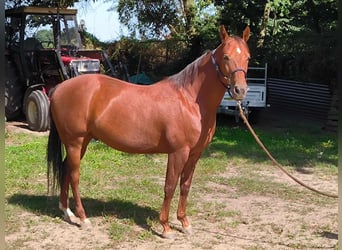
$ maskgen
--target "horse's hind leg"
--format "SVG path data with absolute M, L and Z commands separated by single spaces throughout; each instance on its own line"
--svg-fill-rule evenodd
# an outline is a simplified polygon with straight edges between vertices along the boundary
M 77 223 L 75 220 L 76 217 L 70 209 L 69 204 L 69 192 L 70 176 L 68 172 L 68 168 L 66 164 L 67 164 L 65 159 L 63 162 L 63 172 L 62 170 L 63 175 L 61 181 L 60 199 L 59 204 L 59 209 L 63 211 L 64 215 L 64 219 L 70 223 Z
M 67 156 L 64 162 L 64 168 L 63 180 L 61 184 L 60 207 L 64 211 L 65 219 L 72 223 L 78 223 L 74 220 L 75 216 L 71 211 L 69 207 L 69 201 L 68 197 L 69 187 L 69 183 L 71 186 L 75 203 L 75 211 L 81 222 L 81 225 L 90 225 L 90 221 L 86 217 L 85 211 L 82 204 L 79 190 L 80 170 L 80 162 L 85 153 L 88 144 L 91 138 L 86 138 L 82 140 L 80 138 L 79 142 L 83 141 L 83 143 L 77 143 L 75 147 L 75 145 L 66 145 Z M 81 147 L 77 146 L 81 144 Z

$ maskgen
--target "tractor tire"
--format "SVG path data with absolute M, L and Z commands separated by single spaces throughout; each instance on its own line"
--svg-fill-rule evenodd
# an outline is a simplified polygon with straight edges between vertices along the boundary
M 39 90 L 33 90 L 27 97 L 24 104 L 25 110 L 26 120 L 30 129 L 34 131 L 45 131 L 49 129 L 49 100 L 47 96 L 43 91 Z

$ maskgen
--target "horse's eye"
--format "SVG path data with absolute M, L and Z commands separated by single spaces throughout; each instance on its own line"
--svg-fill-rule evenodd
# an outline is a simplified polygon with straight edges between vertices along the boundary
M 223 59 L 224 57 L 224 60 L 228 60 L 227 61 L 229 60 L 229 56 L 228 55 L 224 55 Z

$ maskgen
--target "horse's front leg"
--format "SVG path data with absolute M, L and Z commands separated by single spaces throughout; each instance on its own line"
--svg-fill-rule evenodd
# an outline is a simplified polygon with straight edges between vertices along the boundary
M 177 219 L 181 222 L 183 230 L 184 233 L 188 234 L 192 234 L 192 228 L 187 218 L 186 213 L 187 200 L 191 185 L 194 171 L 196 164 L 200 156 L 196 156 L 198 157 L 193 157 L 189 159 L 182 172 L 180 182 L 180 194 L 177 213 Z
M 173 238 L 173 234 L 171 228 L 169 224 L 169 216 L 171 201 L 174 195 L 180 173 L 182 170 L 188 157 L 188 150 L 185 149 L 168 155 L 168 160 L 167 167 L 165 184 L 164 189 L 164 198 L 160 215 L 160 222 L 163 228 L 162 237 L 167 238 Z

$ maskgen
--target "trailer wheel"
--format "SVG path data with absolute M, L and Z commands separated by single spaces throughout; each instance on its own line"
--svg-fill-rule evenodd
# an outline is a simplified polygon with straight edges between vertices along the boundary
M 24 106 L 25 106 L 25 110 L 26 118 L 29 128 L 35 131 L 46 131 L 49 127 L 49 102 L 48 98 L 45 93 L 44 93 L 40 90 L 33 90 L 27 97 Z
M 259 122 L 260 110 L 257 110 L 253 109 L 250 114 L 249 113 L 248 119 L 251 124 L 257 124 Z

